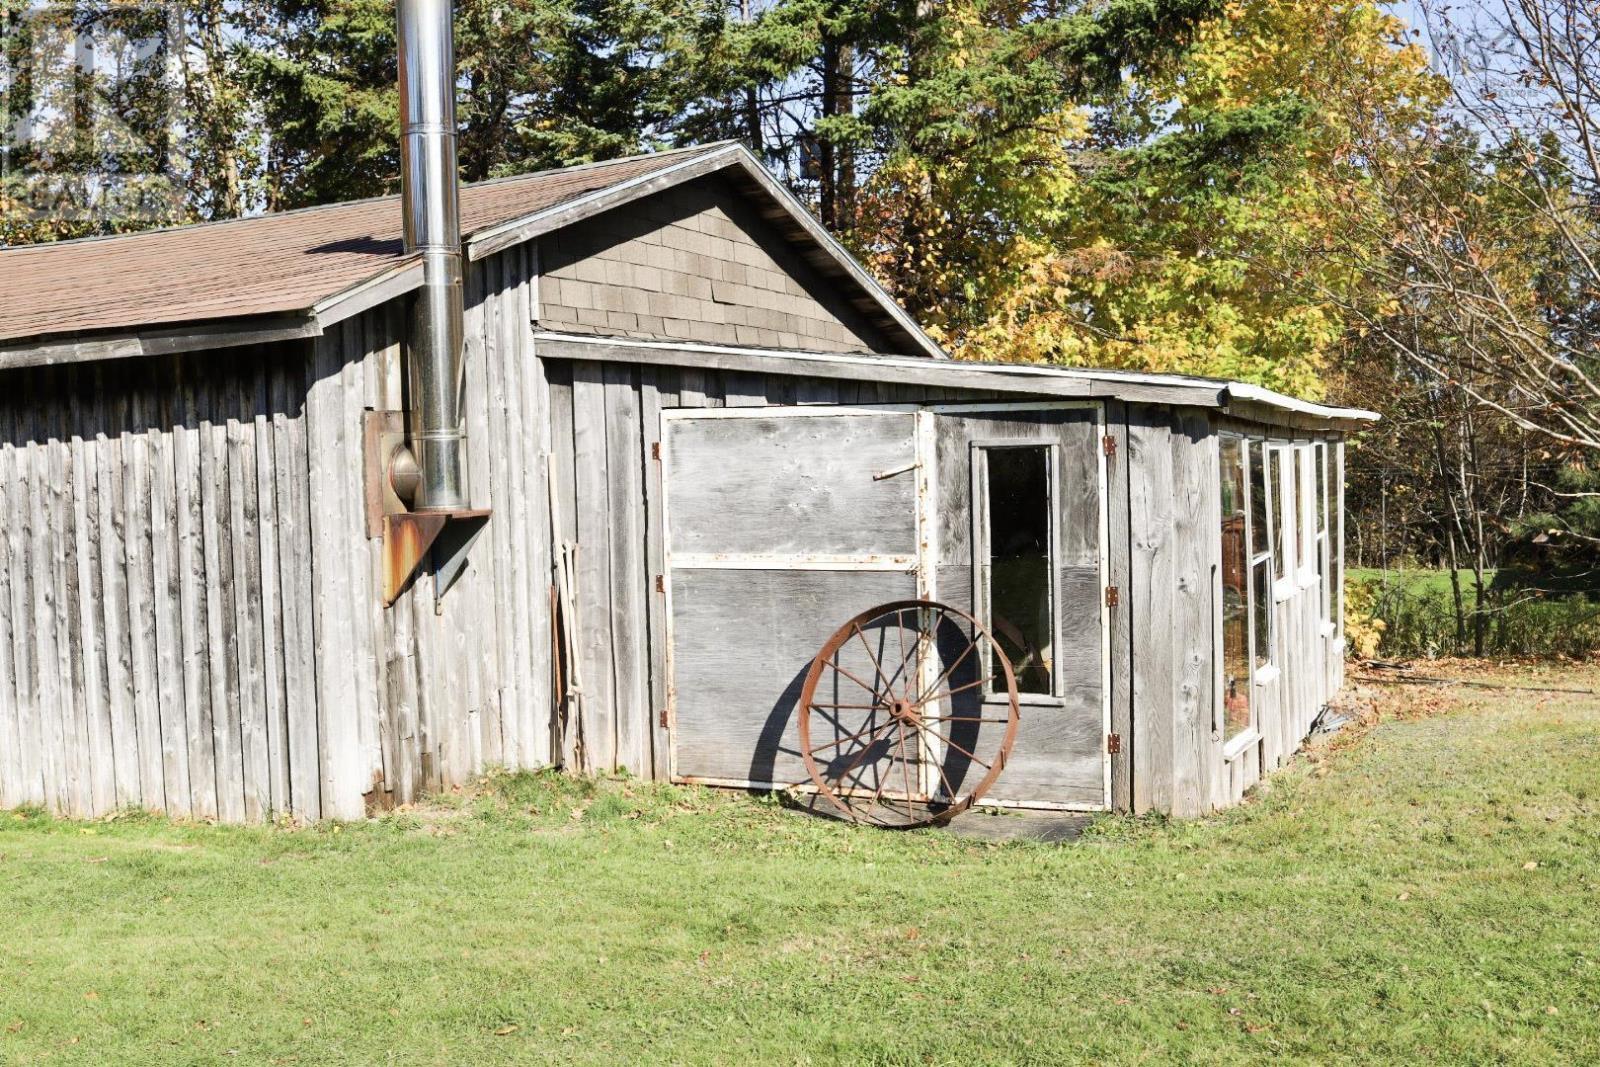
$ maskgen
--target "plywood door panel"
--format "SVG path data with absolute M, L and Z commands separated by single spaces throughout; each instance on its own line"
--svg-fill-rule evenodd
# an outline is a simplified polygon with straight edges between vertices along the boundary
M 808 777 L 796 748 L 796 703 L 812 658 L 831 634 L 856 614 L 886 602 L 918 595 L 918 541 L 916 416 L 909 412 L 790 410 L 751 415 L 677 413 L 663 420 L 663 507 L 665 519 L 673 769 L 676 776 L 722 782 L 789 785 Z M 857 675 L 872 677 L 864 650 Z
M 893 414 L 679 419 L 668 439 L 672 483 L 669 492 L 669 541 L 673 554 L 736 554 L 891 555 L 915 552 L 915 480 L 908 471 L 916 463 L 913 414 Z
M 689 569 L 674 571 L 672 590 L 673 674 L 676 699 L 674 736 L 677 775 L 682 777 L 785 786 L 807 780 L 796 739 L 795 707 L 812 659 L 834 630 L 855 614 L 886 602 L 916 596 L 916 575 L 910 572 L 872 571 Z

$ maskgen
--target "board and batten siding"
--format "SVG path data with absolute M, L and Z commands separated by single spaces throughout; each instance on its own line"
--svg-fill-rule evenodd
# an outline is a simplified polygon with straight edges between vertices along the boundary
M 336 735 L 316 698 L 315 637 L 305 611 L 311 600 L 312 560 L 305 345 L 286 344 L 229 351 L 11 371 L 0 379 L 0 806 L 36 804 L 87 817 L 134 805 L 201 819 L 256 821 L 275 811 L 320 818 L 335 765 L 327 742 Z
M 0 373 L 0 807 L 35 804 L 82 817 L 134 806 L 200 819 L 257 822 L 276 815 L 347 818 L 463 781 L 486 766 L 539 767 L 551 762 L 548 515 L 544 461 L 549 446 L 542 364 L 531 353 L 533 250 L 521 247 L 474 266 L 469 279 L 466 366 L 473 503 L 496 509 L 463 574 L 441 605 L 426 573 L 387 611 L 380 602 L 380 543 L 365 530 L 362 447 L 365 410 L 401 407 L 400 304 L 381 305 L 310 341 Z
M 317 555 L 331 562 L 315 605 L 326 627 L 320 650 L 327 665 L 324 698 L 356 709 L 353 733 L 341 740 L 352 761 L 345 774 L 367 809 L 411 802 L 423 793 L 465 783 L 490 765 L 532 770 L 552 763 L 551 688 L 550 526 L 545 458 L 548 452 L 548 391 L 541 362 L 532 357 L 530 324 L 537 282 L 533 247 L 520 246 L 472 265 L 466 280 L 465 375 L 468 474 L 472 505 L 493 511 L 454 586 L 441 599 L 426 566 L 389 609 L 381 601 L 381 538 L 368 536 L 363 489 L 362 426 L 366 410 L 401 410 L 404 398 L 401 305 L 392 302 L 344 322 L 336 333 L 315 341 L 317 374 L 307 403 L 314 416 L 311 444 L 324 461 L 314 482 L 323 490 L 314 538 Z

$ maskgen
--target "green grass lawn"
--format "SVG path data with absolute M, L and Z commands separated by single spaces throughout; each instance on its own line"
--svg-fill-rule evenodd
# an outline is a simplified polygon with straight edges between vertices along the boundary
M 1412 593 L 1427 593 L 1448 599 L 1453 595 L 1449 568 L 1391 568 L 1387 573 L 1389 583 Z M 1385 572 L 1377 568 L 1349 568 L 1349 578 L 1382 582 Z M 1459 569 L 1457 572 L 1464 597 L 1470 602 L 1473 595 L 1475 577 L 1471 569 Z M 1486 585 L 1494 581 L 1497 571 L 1489 568 L 1484 575 Z
M 497 779 L 483 791 L 354 827 L 228 829 L 174 824 L 147 815 L 85 825 L 23 813 L 0 813 L 0 1062 L 486 1064 L 519 1062 L 925 1063 L 1200 1062 L 1593 1062 L 1600 1053 L 1600 710 L 1594 697 L 1454 690 L 1318 752 L 1275 777 L 1265 795 L 1225 816 L 1185 825 L 1107 817 L 1076 845 L 980 844 L 938 832 L 895 834 L 830 824 L 748 797 L 613 783 L 586 787 L 546 776 Z M 1600 670 L 1516 676 L 1600 688 Z

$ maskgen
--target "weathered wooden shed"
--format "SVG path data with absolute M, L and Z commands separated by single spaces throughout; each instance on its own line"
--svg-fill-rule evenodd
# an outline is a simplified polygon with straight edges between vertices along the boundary
M 386 497 L 381 443 L 405 429 L 409 307 L 425 277 L 392 198 L 114 238 L 0 250 L 0 806 L 37 804 L 84 816 L 133 805 L 199 818 L 349 817 L 468 779 L 488 766 L 569 768 L 762 789 L 803 781 L 793 736 L 797 682 L 826 636 L 857 611 L 906 596 L 939 599 L 1011 628 L 1030 662 L 1014 756 L 990 796 L 1009 805 L 1194 815 L 1226 806 L 1294 751 L 1341 680 L 1342 439 L 1371 414 L 1311 405 L 1243 384 L 1179 377 L 951 361 L 742 147 L 717 145 L 466 186 L 461 193 L 465 256 L 465 376 L 460 395 L 472 520 L 431 528 Z

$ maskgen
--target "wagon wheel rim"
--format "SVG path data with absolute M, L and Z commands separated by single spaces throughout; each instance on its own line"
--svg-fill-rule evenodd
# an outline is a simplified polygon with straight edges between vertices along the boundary
M 813 660 L 802 690 L 798 733 L 803 762 L 817 791 L 847 820 L 903 830 L 947 822 L 983 797 L 1002 771 L 1013 745 L 1019 721 L 1019 705 L 1013 665 L 987 628 L 965 611 L 929 600 L 902 600 L 862 612 L 837 629 Z M 984 772 L 971 785 L 965 769 L 946 772 L 953 753 Z M 941 656 L 940 635 L 953 633 L 962 640 L 949 656 Z M 848 666 L 840 662 L 843 652 L 860 650 L 867 655 Z M 956 699 L 966 693 L 976 712 L 958 713 Z M 813 722 L 820 721 L 833 736 L 818 739 Z M 965 663 L 976 669 L 975 681 L 957 673 Z M 833 691 L 819 695 L 819 687 L 831 679 Z M 880 636 L 876 652 L 868 634 Z M 987 745 L 974 735 L 989 734 Z M 956 738 L 966 728 L 965 744 Z M 918 768 L 913 782 L 913 756 Z

